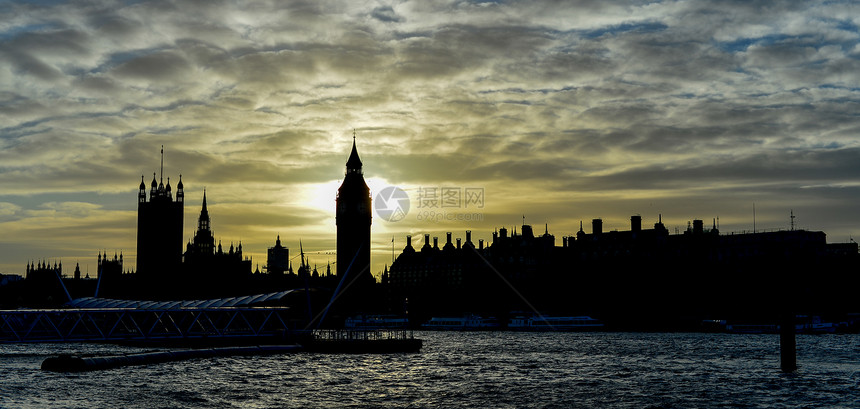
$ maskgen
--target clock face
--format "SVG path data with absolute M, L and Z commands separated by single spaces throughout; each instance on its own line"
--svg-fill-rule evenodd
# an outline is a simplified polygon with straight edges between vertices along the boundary
M 336 204 L 336 210 L 338 214 L 344 214 L 346 213 L 362 215 L 366 215 L 370 213 L 370 205 L 369 200 L 344 200 L 341 196 L 338 200 Z

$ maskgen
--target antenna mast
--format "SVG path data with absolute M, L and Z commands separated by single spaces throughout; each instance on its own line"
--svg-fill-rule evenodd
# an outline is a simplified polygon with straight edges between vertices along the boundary
M 793 209 L 791 209 L 790 216 L 791 221 L 790 225 L 791 231 L 794 231 L 795 229 L 795 217 L 793 213 Z
M 163 169 L 164 153 L 163 144 L 161 147 L 161 157 L 160 182 L 163 182 Z

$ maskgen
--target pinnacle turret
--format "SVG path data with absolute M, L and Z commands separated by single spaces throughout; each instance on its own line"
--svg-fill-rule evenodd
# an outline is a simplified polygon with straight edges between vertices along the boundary
M 346 163 L 346 174 L 355 173 L 361 173 L 362 167 L 362 163 L 359 157 L 357 150 L 356 144 L 355 135 L 354 136 L 352 150 L 347 162 Z

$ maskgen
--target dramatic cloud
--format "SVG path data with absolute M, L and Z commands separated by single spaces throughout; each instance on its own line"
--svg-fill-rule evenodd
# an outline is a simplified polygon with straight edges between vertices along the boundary
M 751 229 L 754 203 L 759 228 L 788 228 L 791 209 L 802 228 L 826 231 L 830 241 L 846 241 L 860 223 L 854 204 L 860 199 L 860 29 L 860 7 L 852 2 L 664 1 L 653 2 L 287 1 L 105 1 L 35 2 L 5 1 L 0 9 L 0 271 L 21 273 L 28 260 L 63 257 L 91 264 L 100 250 L 123 251 L 130 266 L 135 265 L 136 185 L 160 174 L 160 146 L 165 145 L 164 178 L 186 184 L 186 239 L 191 237 L 205 186 L 216 236 L 224 242 L 239 242 L 260 266 L 278 233 L 290 248 L 302 243 L 323 264 L 334 247 L 333 199 L 354 134 L 373 190 L 395 183 L 409 192 L 413 207 L 405 220 L 394 223 L 374 218 L 374 273 L 389 259 L 391 238 L 414 234 L 473 231 L 475 238 L 488 238 L 495 227 L 546 223 L 556 236 L 575 234 L 581 221 L 602 216 L 609 229 L 627 229 L 630 214 L 641 214 L 648 225 L 660 215 L 673 232 L 695 218 L 720 221 L 722 231 Z M 482 207 L 465 201 L 448 208 L 421 206 L 422 193 L 443 188 L 484 189 Z M 416 218 L 433 211 L 443 219 Z

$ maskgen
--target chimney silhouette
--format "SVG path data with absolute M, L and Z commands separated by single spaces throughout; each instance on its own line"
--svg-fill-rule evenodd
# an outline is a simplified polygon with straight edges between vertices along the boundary
M 596 235 L 602 234 L 602 219 L 597 218 L 592 220 L 592 232 L 595 236 Z

